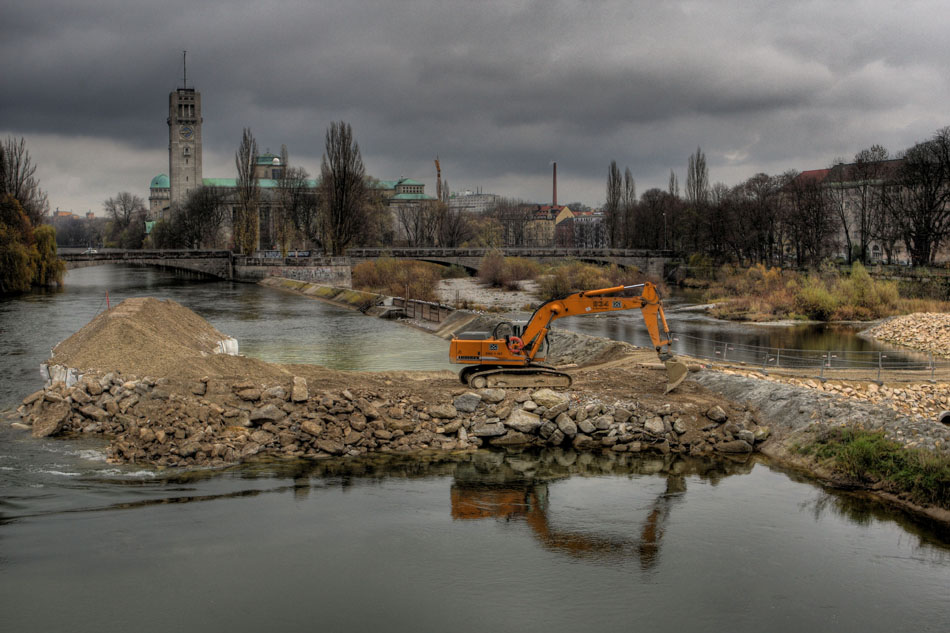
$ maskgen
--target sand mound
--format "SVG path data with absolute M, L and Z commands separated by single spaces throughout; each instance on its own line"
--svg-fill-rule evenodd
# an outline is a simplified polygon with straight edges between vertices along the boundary
M 192 311 L 173 301 L 147 297 L 127 299 L 113 309 L 100 314 L 80 330 L 54 348 L 51 364 L 58 364 L 81 370 L 95 369 L 107 371 L 117 370 L 138 375 L 160 376 L 187 373 L 189 369 L 197 369 L 205 363 L 199 361 L 213 357 L 220 341 L 230 339 Z

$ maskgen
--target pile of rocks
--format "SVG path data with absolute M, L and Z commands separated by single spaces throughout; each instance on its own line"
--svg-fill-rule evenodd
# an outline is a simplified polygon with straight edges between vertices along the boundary
M 595 400 L 581 402 L 579 395 L 542 389 L 531 392 L 490 389 L 446 393 L 444 401 L 433 405 L 410 393 L 385 394 L 356 390 L 310 390 L 305 379 L 296 376 L 291 383 L 267 386 L 249 381 L 230 383 L 203 378 L 184 389 L 165 380 L 137 379 L 109 373 L 101 376 L 87 374 L 69 388 L 60 381 L 25 398 L 18 411 L 22 421 L 14 423 L 40 437 L 66 433 L 100 433 L 111 437 L 110 460 L 169 466 L 200 465 L 222 466 L 262 454 L 292 457 L 354 456 L 370 452 L 404 452 L 429 449 L 456 450 L 488 446 L 564 446 L 634 453 L 644 451 L 693 454 L 748 453 L 769 436 L 769 428 L 759 426 L 750 410 L 729 413 L 718 405 L 702 412 L 696 404 L 664 405 L 654 409 L 633 402 L 608 404 Z
M 867 335 L 886 342 L 893 343 L 932 353 L 944 357 L 950 357 L 950 314 L 944 313 L 916 313 L 890 319 L 866 331 Z

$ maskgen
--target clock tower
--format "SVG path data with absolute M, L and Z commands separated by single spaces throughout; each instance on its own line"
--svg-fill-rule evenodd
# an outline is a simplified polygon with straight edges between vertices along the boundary
M 169 129 L 169 163 L 170 203 L 174 206 L 185 202 L 190 191 L 202 185 L 202 135 L 201 96 L 195 89 L 182 87 L 169 94 L 169 112 L 167 121 Z

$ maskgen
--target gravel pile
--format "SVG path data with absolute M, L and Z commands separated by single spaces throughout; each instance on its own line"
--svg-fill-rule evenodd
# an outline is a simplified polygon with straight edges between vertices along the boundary
M 173 301 L 146 297 L 127 299 L 114 308 L 98 315 L 80 330 L 54 348 L 52 357 L 48 362 L 49 367 L 62 366 L 77 370 L 120 371 L 136 375 L 185 375 L 202 376 L 221 364 L 229 347 L 236 348 L 236 341 L 219 331 L 197 314 Z
M 950 314 L 944 313 L 917 313 L 909 315 L 895 317 L 867 330 L 865 334 L 881 341 L 900 345 L 946 357 L 950 357 Z

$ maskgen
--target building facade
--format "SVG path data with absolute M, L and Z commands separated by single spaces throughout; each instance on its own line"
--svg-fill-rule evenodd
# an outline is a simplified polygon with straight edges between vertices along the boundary
M 196 89 L 183 87 L 170 92 L 168 102 L 168 172 L 153 177 L 149 186 L 149 226 L 159 220 L 168 219 L 172 209 L 182 206 L 192 191 L 200 187 L 213 187 L 219 192 L 226 205 L 230 206 L 232 220 L 237 199 L 237 178 L 204 177 L 202 169 L 203 121 L 201 95 Z M 284 168 L 280 156 L 267 152 L 255 157 L 254 172 L 261 191 L 258 250 L 271 248 L 276 240 L 275 219 L 279 204 L 278 193 Z M 408 178 L 373 181 L 383 202 L 394 211 L 401 206 L 416 205 L 436 200 L 426 194 L 424 183 Z M 305 184 L 315 195 L 319 184 L 317 179 L 308 179 Z M 223 228 L 227 235 L 231 235 L 231 225 Z

